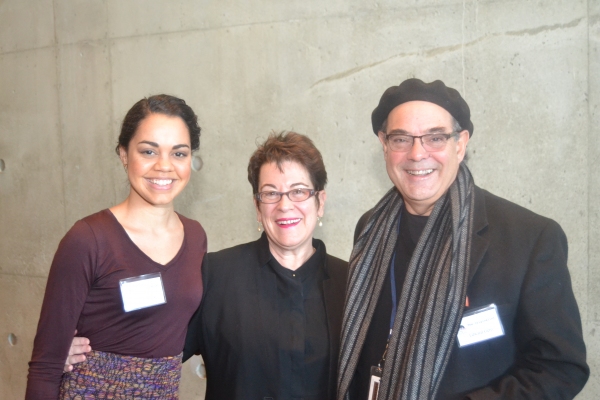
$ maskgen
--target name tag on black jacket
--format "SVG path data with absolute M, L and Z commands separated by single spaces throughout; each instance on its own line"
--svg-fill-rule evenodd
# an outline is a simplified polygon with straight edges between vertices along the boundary
M 504 335 L 504 331 L 502 323 L 499 316 L 498 310 L 496 304 L 492 304 L 465 312 L 463 316 L 457 337 L 459 343 L 459 347 L 463 347 L 489 340 Z

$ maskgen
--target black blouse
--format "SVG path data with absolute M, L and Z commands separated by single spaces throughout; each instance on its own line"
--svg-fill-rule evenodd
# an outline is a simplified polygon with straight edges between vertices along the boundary
M 312 245 L 316 252 L 295 272 L 282 267 L 271 254 L 267 237 L 264 233 L 259 240 L 205 255 L 203 266 L 204 295 L 201 306 L 190 322 L 184 352 L 184 360 L 195 354 L 202 354 L 206 368 L 207 378 L 206 400 L 228 399 L 235 400 L 257 399 L 262 400 L 322 400 L 334 398 L 337 358 L 348 263 L 326 254 L 326 246 L 319 240 L 313 238 Z
M 277 295 L 272 301 L 276 302 L 279 315 L 278 341 L 281 381 L 279 386 L 284 399 L 327 399 L 329 360 L 329 340 L 326 313 L 322 288 L 322 282 L 325 278 L 323 267 L 326 255 L 321 241 L 314 240 L 313 245 L 316 249 L 312 256 L 300 267 L 294 271 L 284 267 L 272 256 L 267 265 L 275 272 L 277 284 Z

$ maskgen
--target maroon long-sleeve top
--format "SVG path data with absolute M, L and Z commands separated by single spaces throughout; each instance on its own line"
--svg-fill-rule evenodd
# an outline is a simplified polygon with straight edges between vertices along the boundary
M 94 350 L 139 357 L 153 358 L 179 355 L 182 351 L 188 323 L 192 315 L 199 305 L 202 295 L 201 263 L 207 248 L 205 232 L 199 223 L 179 215 L 184 227 L 184 241 L 177 255 L 165 266 L 152 260 L 135 245 L 110 211 L 104 210 L 77 222 L 62 239 L 54 258 L 49 275 L 29 370 L 26 399 L 57 399 L 64 365 L 75 329 L 79 335 L 89 338 Z M 160 271 L 167 303 L 125 313 L 119 285 L 119 280 Z

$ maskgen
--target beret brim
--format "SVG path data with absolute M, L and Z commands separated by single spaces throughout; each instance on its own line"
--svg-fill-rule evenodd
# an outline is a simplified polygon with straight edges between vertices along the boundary
M 438 80 L 430 83 L 425 83 L 417 78 L 411 78 L 404 81 L 399 85 L 388 88 L 383 94 L 378 105 L 373 111 L 371 116 L 373 131 L 377 135 L 383 123 L 387 118 L 390 112 L 397 106 L 410 101 L 425 101 L 433 103 L 447 110 L 457 121 L 463 130 L 468 130 L 470 137 L 473 133 L 474 127 L 470 119 L 470 111 L 469 107 L 458 91 L 445 85 L 442 81 Z

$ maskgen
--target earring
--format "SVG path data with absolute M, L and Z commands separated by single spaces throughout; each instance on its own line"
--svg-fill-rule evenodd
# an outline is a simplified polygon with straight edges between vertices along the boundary
M 259 221 L 257 221 L 258 223 L 257 231 L 260 232 L 263 230 L 262 223 Z
M 129 165 L 125 164 L 123 166 L 126 173 L 128 172 L 128 166 Z
M 320 228 L 321 226 L 322 228 L 323 224 L 320 217 L 317 217 L 318 225 Z

